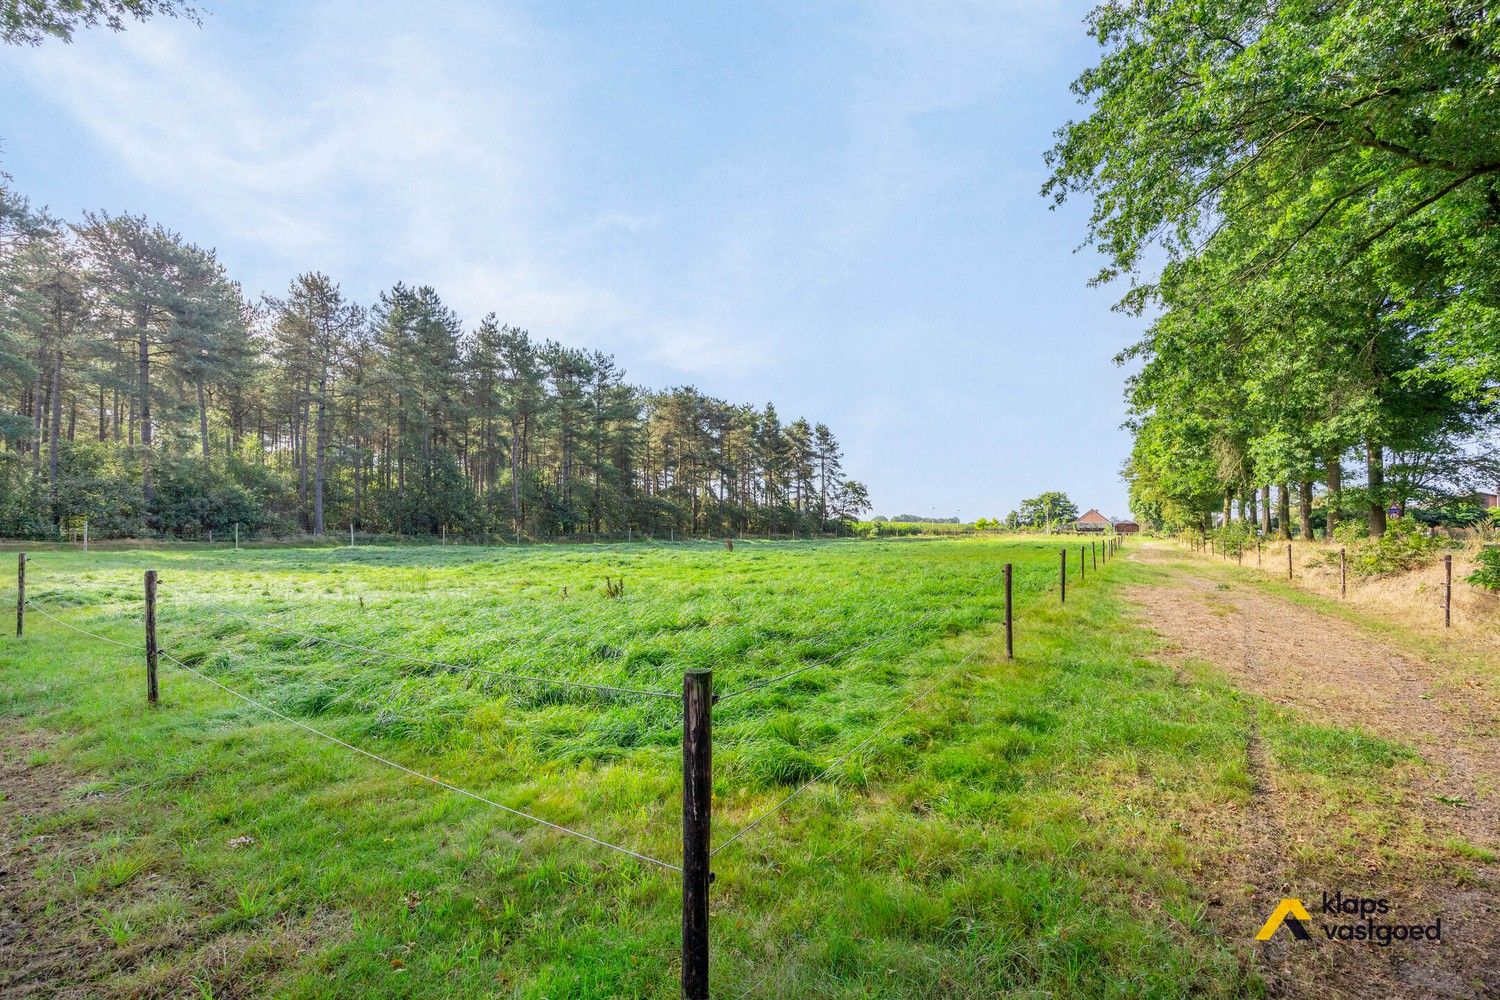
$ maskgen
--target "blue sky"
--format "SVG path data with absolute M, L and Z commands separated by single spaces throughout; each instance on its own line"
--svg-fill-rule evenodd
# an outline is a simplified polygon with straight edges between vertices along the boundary
M 218 252 L 251 293 L 280 291 L 299 270 L 324 269 L 364 302 L 397 280 L 432 284 L 471 322 L 489 311 L 538 335 L 615 353 L 638 384 L 682 385 L 830 423 L 845 444 L 848 471 L 869 483 L 877 512 L 998 517 L 1041 489 L 1063 488 L 1082 506 L 1124 516 L 1122 372 L 1110 362 L 1141 325 L 1109 310 L 1120 289 L 1087 289 L 1096 259 L 1077 253 L 1087 206 L 1051 211 L 1039 192 L 1052 130 L 1080 112 L 1067 86 L 1095 54 L 1081 24 L 1087 3 L 1027 1 L 712 4 L 312 2 L 280 5 L 209 0 L 203 27 L 168 21 L 80 35 L 74 44 L 0 50 L 0 163 L 23 192 L 68 218 L 90 208 L 142 212 Z

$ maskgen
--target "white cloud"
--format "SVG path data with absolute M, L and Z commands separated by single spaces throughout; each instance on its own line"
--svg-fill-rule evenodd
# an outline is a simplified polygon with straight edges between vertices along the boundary
M 470 321 L 490 310 L 541 335 L 619 351 L 628 366 L 642 360 L 696 377 L 773 365 L 801 333 L 798 295 L 832 271 L 856 267 L 905 209 L 963 172 L 962 154 L 923 145 L 917 130 L 924 116 L 993 99 L 1015 67 L 1043 58 L 1060 16 L 1051 5 L 1019 0 L 959 4 L 894 1 L 877 6 L 857 30 L 870 58 L 846 94 L 847 134 L 818 166 L 782 149 L 747 159 L 710 150 L 696 185 L 659 205 L 564 204 L 557 178 L 576 165 L 567 161 L 568 102 L 576 97 L 569 42 L 504 8 L 476 2 L 449 4 L 434 18 L 417 5 L 335 2 L 268 15 L 248 42 L 227 14 L 202 28 L 160 19 L 119 34 L 92 31 L 71 46 L 51 45 L 17 54 L 21 70 L 142 184 L 189 204 L 209 231 L 187 233 L 199 242 L 233 246 L 254 263 L 246 281 L 273 291 L 300 269 L 325 269 L 366 298 L 396 279 L 432 284 Z

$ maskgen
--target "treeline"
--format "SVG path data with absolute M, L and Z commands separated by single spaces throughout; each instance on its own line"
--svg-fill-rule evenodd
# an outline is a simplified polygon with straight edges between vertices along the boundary
M 864 486 L 844 476 L 840 444 L 826 424 L 781 420 L 775 408 L 733 404 L 684 386 L 655 392 L 632 386 L 613 357 L 537 339 L 488 315 L 469 330 L 432 288 L 396 284 L 368 308 L 349 300 L 334 280 L 318 272 L 299 275 L 282 295 L 252 302 L 212 253 L 139 216 L 92 214 L 69 226 L 34 209 L 13 191 L 0 185 L 0 395 L 0 533 L 53 534 L 88 520 L 92 534 L 188 536 L 232 529 L 316 533 L 353 524 L 362 532 L 498 534 L 555 537 L 583 533 L 808 533 L 841 531 L 868 506 Z
M 1058 201 L 1083 193 L 1094 203 L 1089 240 L 1108 260 L 1098 280 L 1130 279 L 1122 308 L 1153 317 L 1147 335 L 1120 359 L 1140 366 L 1127 385 L 1135 443 L 1127 470 L 1135 514 L 1158 525 L 1203 527 L 1235 517 L 1288 534 L 1294 506 L 1305 534 L 1357 519 L 1379 537 L 1390 508 L 1465 515 L 1464 498 L 1500 482 L 1495 436 L 1500 360 L 1500 113 L 1494 68 L 1500 64 L 1500 7 L 1476 2 L 1389 2 L 1376 5 L 1188 0 L 1166 4 L 1139 1 L 1100 5 L 1089 20 L 1103 57 L 1074 84 L 1089 116 L 1062 129 L 1048 160 L 1055 171 L 1045 190 Z

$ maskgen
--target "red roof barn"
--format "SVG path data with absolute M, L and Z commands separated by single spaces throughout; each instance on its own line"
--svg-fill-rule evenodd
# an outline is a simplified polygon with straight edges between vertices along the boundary
M 1113 523 L 1096 509 L 1091 509 L 1072 523 L 1071 527 L 1076 531 L 1089 532 L 1101 532 L 1109 530 Z

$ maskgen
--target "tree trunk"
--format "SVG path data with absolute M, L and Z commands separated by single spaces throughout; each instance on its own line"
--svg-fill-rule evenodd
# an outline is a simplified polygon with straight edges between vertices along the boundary
M 1290 527 L 1290 492 L 1287 483 L 1280 483 L 1278 489 L 1278 536 L 1283 540 L 1290 540 L 1291 536 Z
M 51 399 L 51 418 L 48 430 L 49 468 L 49 500 L 51 517 L 54 524 L 60 523 L 58 510 L 59 444 L 59 429 L 61 422 L 61 386 L 62 350 L 58 349 L 53 354 L 50 389 Z
M 519 464 L 521 452 L 520 445 L 519 423 L 513 420 L 512 425 L 510 456 L 511 484 L 513 515 L 513 529 L 519 533 L 522 529 L 522 516 L 520 496 L 519 471 Z
M 1222 510 L 1223 524 L 1223 528 L 1228 528 L 1232 520 L 1233 491 L 1233 487 L 1226 487 L 1223 496 L 1223 506 Z
M 33 482 L 39 482 L 41 478 L 41 463 L 44 411 L 44 388 L 43 377 L 49 367 L 44 354 L 39 358 L 33 385 L 31 403 L 33 428 L 30 442 Z M 41 511 L 36 511 L 38 519 Z
M 326 374 L 320 379 L 317 403 L 315 459 L 314 502 L 314 534 L 320 536 L 324 533 L 325 445 L 327 436 L 326 417 L 326 403 L 327 379 Z
M 361 406 L 360 395 L 356 393 L 354 403 L 352 432 L 354 451 L 353 486 L 353 510 L 350 521 L 357 524 L 361 522 L 361 495 L 363 464 L 362 443 L 360 431 L 361 425 Z
M 1328 491 L 1328 504 L 1325 537 L 1331 539 L 1340 519 L 1340 507 L 1342 500 L 1342 478 L 1341 457 L 1333 453 L 1326 461 L 1326 480 Z
M 1313 495 L 1313 485 L 1311 481 L 1305 480 L 1299 483 L 1299 497 L 1300 525 L 1302 537 L 1307 540 L 1311 540 L 1313 536 L 1311 515 Z
M 208 427 L 208 414 L 206 404 L 205 389 L 201 376 L 196 382 L 196 391 L 199 420 L 200 446 L 203 459 L 207 462 L 210 457 Z
M 1368 521 L 1370 537 L 1382 537 L 1386 528 L 1386 517 L 1384 481 L 1384 467 L 1383 446 L 1373 441 L 1367 441 L 1366 446 L 1367 476 L 1367 484 L 1369 495 Z
M 155 503 L 155 493 L 152 475 L 152 428 L 150 404 L 150 347 L 148 327 L 148 315 L 145 310 L 138 310 L 136 319 L 138 356 L 138 418 L 140 426 L 140 440 L 142 451 L 142 485 L 148 525 L 153 523 L 151 509 Z
M 1261 502 L 1262 536 L 1270 537 L 1272 515 L 1271 492 L 1271 486 L 1268 484 L 1261 487 Z

